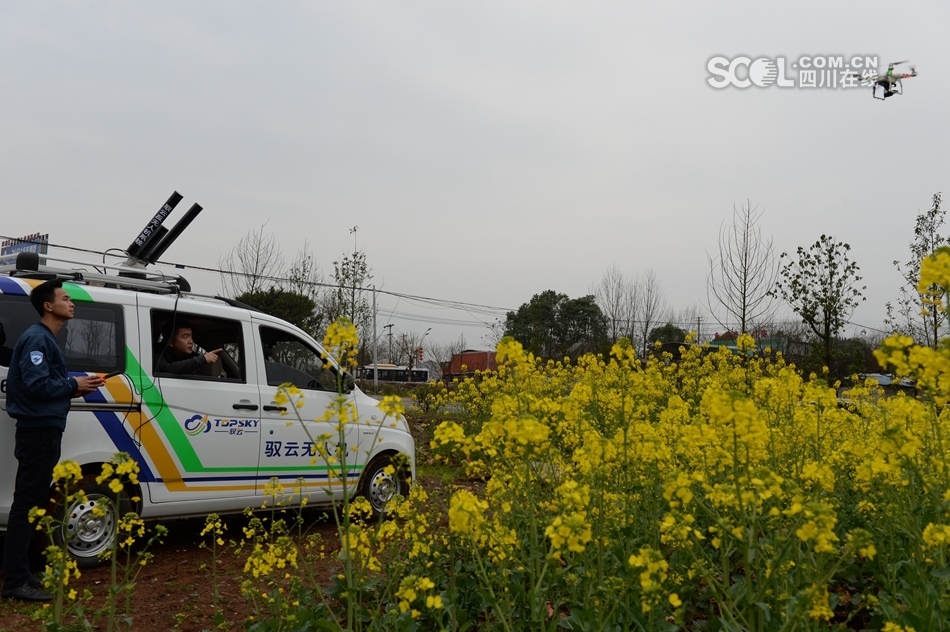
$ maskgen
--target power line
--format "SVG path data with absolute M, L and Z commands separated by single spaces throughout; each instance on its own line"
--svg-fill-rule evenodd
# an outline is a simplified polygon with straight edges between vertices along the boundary
M 283 277 L 262 275 L 257 278 L 275 282 L 294 282 L 319 287 L 360 291 L 367 292 L 373 291 L 379 294 L 383 294 L 403 299 L 419 301 L 434 307 L 440 307 L 446 309 L 455 309 L 481 311 L 487 315 L 497 315 L 514 310 L 510 308 L 436 298 L 357 286 L 343 286 L 335 284 L 311 281 L 302 281 Z M 173 266 L 178 269 L 190 269 L 226 275 L 249 277 L 256 275 L 235 271 L 228 271 L 216 268 L 166 261 L 158 261 L 155 263 L 169 266 Z M 48 247 L 105 256 L 124 257 L 117 255 L 109 254 L 109 250 L 101 251 L 59 244 L 48 243 Z M 1 234 L 0 239 L 16 239 Z
M 476 321 L 444 318 L 440 317 L 434 317 L 425 315 L 411 314 L 403 312 L 391 311 L 390 316 L 397 316 L 402 319 L 420 322 L 458 326 L 486 327 L 492 323 L 487 323 L 483 321 Z
M 455 319 L 402 312 L 397 312 L 395 306 L 390 312 L 390 319 L 394 316 L 407 320 L 418 322 L 426 322 L 453 326 L 484 327 L 492 324 L 478 319 L 476 314 L 496 318 L 514 310 L 509 308 L 430 297 L 356 286 L 342 286 L 334 284 L 310 281 L 302 281 L 302 283 L 317 287 L 352 290 L 382 294 L 417 303 L 421 307 L 432 309 L 448 309 L 466 311 L 474 320 Z M 166 261 L 159 261 L 155 263 L 182 269 L 190 269 L 220 274 L 247 277 L 256 276 L 244 272 L 228 271 L 216 268 Z M 117 248 L 112 248 L 102 251 L 60 244 L 47 243 L 47 247 L 103 256 L 123 258 L 127 255 L 110 254 Z M 847 324 L 881 333 L 890 333 L 890 331 L 848 320 Z M 275 282 L 293 282 L 300 283 L 301 281 L 284 277 L 261 275 L 259 278 Z M 650 322 L 634 319 L 620 319 L 628 327 Z M 673 324 L 689 331 L 692 322 L 677 322 Z M 0 239 L 19 239 L 5 235 L 0 235 Z

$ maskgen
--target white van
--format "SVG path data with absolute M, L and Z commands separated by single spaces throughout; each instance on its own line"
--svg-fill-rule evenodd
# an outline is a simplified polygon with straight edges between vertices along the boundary
M 84 566 L 95 565 L 99 552 L 108 548 L 116 532 L 117 509 L 108 490 L 94 483 L 102 464 L 119 451 L 129 453 L 141 467 L 139 488 L 126 490 L 127 499 L 141 498 L 132 508 L 145 518 L 198 516 L 214 512 L 234 512 L 263 505 L 266 484 L 276 477 L 289 493 L 302 482 L 309 504 L 325 504 L 344 495 L 340 476 L 330 476 L 314 442 L 321 435 L 339 436 L 335 423 L 316 423 L 336 395 L 338 379 L 343 379 L 345 395 L 357 408 L 360 423 L 345 425 L 343 447 L 335 437 L 324 444 L 329 455 L 341 447 L 347 451 L 347 487 L 366 497 L 378 513 L 394 494 L 407 494 L 409 479 L 415 475 L 415 446 L 404 417 L 384 417 L 376 400 L 364 394 L 332 360 L 324 361 L 322 345 L 294 326 L 229 299 L 188 294 L 185 282 L 149 273 L 136 273 L 138 279 L 39 266 L 33 271 L 0 266 L 0 529 L 5 529 L 11 505 L 17 464 L 14 455 L 15 422 L 6 412 L 5 380 L 14 343 L 26 328 L 39 320 L 27 297 L 33 287 L 50 278 L 60 278 L 75 304 L 75 315 L 57 335 L 71 375 L 120 373 L 92 394 L 73 400 L 62 444 L 62 459 L 79 462 L 85 475 L 82 483 L 90 501 L 68 508 L 63 537 L 71 554 Z M 203 367 L 200 375 L 161 374 L 154 370 L 163 345 L 162 332 L 168 323 L 188 320 L 198 351 L 223 350 L 217 363 Z M 300 417 L 307 421 L 307 429 L 275 398 L 279 386 L 289 381 L 304 393 Z M 109 509 L 106 518 L 97 518 L 92 509 L 97 504 Z M 386 473 L 392 463 L 397 473 Z

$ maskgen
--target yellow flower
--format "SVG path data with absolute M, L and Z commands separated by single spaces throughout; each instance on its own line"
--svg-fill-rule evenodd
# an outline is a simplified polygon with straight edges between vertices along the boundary
M 328 326 L 323 342 L 323 346 L 342 368 L 356 366 L 356 353 L 358 349 L 358 336 L 356 326 L 347 318 L 341 317 Z
M 96 479 L 97 484 L 101 484 L 105 480 L 112 476 L 114 469 L 111 463 L 107 462 L 102 464 L 101 473 Z
M 945 289 L 950 287 L 950 251 L 946 247 L 942 247 L 921 261 L 921 267 L 917 291 L 924 295 L 934 295 L 934 286 Z
M 401 397 L 393 395 L 388 395 L 383 397 L 379 404 L 379 407 L 382 413 L 386 416 L 397 416 L 405 414 L 405 409 Z
M 930 523 L 925 528 L 922 535 L 925 544 L 930 548 L 936 548 L 947 545 L 950 541 L 950 525 L 942 525 Z
M 59 463 L 54 467 L 53 474 L 54 481 L 58 482 L 62 482 L 66 484 L 72 484 L 78 481 L 82 478 L 82 472 L 79 464 L 74 461 L 68 460 Z
M 566 544 L 569 551 L 574 552 L 583 552 L 587 543 L 589 543 L 592 537 L 590 525 L 586 521 L 584 514 L 576 511 L 568 515 L 557 516 L 545 530 L 545 534 L 551 541 L 552 548 L 556 556 L 559 556 L 559 551 Z
M 471 534 L 475 533 L 484 522 L 484 512 L 488 507 L 488 503 L 479 499 L 469 491 L 463 489 L 455 493 L 450 501 L 449 516 L 449 526 L 452 533 Z
M 914 628 L 909 626 L 902 626 L 891 622 L 887 622 L 882 629 L 882 632 L 916 632 Z
M 827 621 L 835 614 L 830 608 L 828 603 L 829 595 L 827 587 L 823 587 L 819 588 L 813 585 L 812 590 L 811 607 L 809 611 L 809 616 L 814 619 L 824 620 Z
M 818 529 L 817 524 L 813 521 L 809 521 L 801 526 L 796 532 L 797 537 L 803 541 L 807 541 L 816 537 L 818 533 Z

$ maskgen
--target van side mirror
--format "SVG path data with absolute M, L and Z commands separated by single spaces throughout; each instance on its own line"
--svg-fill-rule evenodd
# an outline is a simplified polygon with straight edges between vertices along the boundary
M 348 393 L 352 392 L 356 387 L 355 380 L 351 374 L 346 371 L 343 375 L 343 392 Z

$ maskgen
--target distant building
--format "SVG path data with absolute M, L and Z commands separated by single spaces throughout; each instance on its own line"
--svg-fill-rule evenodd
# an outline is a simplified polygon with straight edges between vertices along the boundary
M 769 349 L 772 353 L 781 352 L 787 356 L 790 351 L 795 355 L 806 354 L 808 349 L 807 344 L 795 342 L 778 337 L 769 337 L 766 330 L 757 330 L 748 333 L 753 337 L 757 350 L 762 351 Z M 737 343 L 740 333 L 736 331 L 727 331 L 723 333 L 715 333 L 713 340 L 709 340 L 710 347 L 725 347 L 735 354 L 739 352 Z
M 443 365 L 443 380 L 451 380 L 455 378 L 462 379 L 473 376 L 476 371 L 492 371 L 497 370 L 496 351 L 465 350 L 452 356 L 451 360 Z

